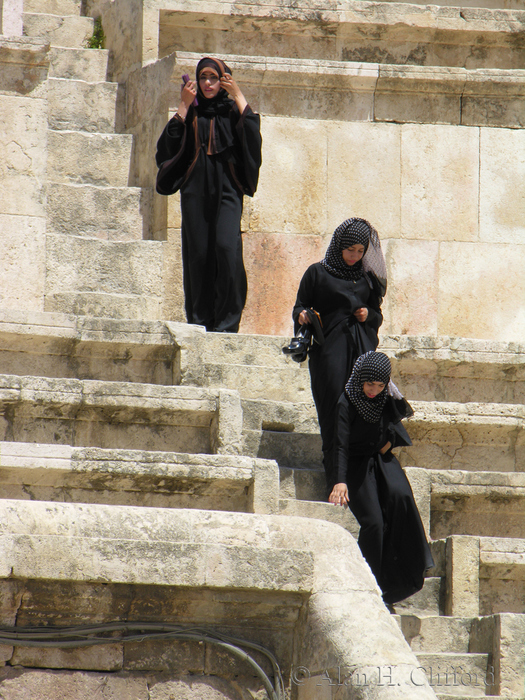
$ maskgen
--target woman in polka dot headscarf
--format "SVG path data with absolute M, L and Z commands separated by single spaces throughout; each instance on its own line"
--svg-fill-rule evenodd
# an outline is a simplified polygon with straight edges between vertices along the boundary
M 391 364 L 387 356 L 379 352 L 369 352 L 359 357 L 337 405 L 335 431 L 335 462 L 337 470 L 337 481 L 328 500 L 335 505 L 349 505 L 360 525 L 358 544 L 382 591 L 384 603 L 393 604 L 413 594 L 423 587 L 425 571 L 434 566 L 423 525 L 407 478 L 398 461 L 392 453 L 392 448 L 411 444 L 410 438 L 400 423 L 401 419 L 412 414 L 412 410 L 390 380 Z
M 323 462 L 329 494 L 335 482 L 333 462 L 333 429 L 336 404 L 358 356 L 368 350 L 375 350 L 378 344 L 378 330 L 383 320 L 380 308 L 386 289 L 386 267 L 377 232 L 369 222 L 361 218 L 351 218 L 344 221 L 335 231 L 323 260 L 310 266 L 304 274 L 300 284 L 293 312 L 296 334 L 301 326 L 308 323 L 308 309 L 314 309 L 320 316 L 324 338 L 323 345 L 313 343 L 309 352 L 309 366 L 312 392 L 316 407 L 322 439 Z

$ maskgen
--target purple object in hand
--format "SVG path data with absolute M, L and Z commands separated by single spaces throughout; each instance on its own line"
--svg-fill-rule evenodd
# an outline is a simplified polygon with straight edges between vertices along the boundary
M 183 82 L 181 86 L 181 91 L 184 86 L 190 79 L 190 76 L 187 74 L 183 74 L 182 76 L 182 80 Z M 196 107 L 198 104 L 197 98 L 195 98 L 192 104 L 192 105 Z

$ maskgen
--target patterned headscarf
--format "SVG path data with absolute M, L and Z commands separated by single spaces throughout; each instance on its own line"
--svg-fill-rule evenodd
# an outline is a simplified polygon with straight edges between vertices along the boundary
M 345 393 L 360 415 L 365 421 L 374 423 L 379 421 L 388 396 L 388 385 L 390 380 L 391 366 L 389 358 L 382 352 L 369 351 L 358 358 L 354 365 L 352 373 L 345 387 Z M 385 384 L 383 391 L 373 398 L 368 398 L 363 390 L 363 382 L 381 382 Z
M 342 222 L 335 230 L 324 258 L 321 263 L 330 274 L 341 279 L 356 281 L 362 277 L 364 272 L 371 286 L 375 286 L 379 295 L 384 296 L 387 285 L 387 278 L 386 263 L 382 251 L 378 234 L 374 227 L 365 219 L 353 217 Z M 364 246 L 365 250 L 363 258 L 351 266 L 345 264 L 341 252 L 350 246 L 360 244 Z

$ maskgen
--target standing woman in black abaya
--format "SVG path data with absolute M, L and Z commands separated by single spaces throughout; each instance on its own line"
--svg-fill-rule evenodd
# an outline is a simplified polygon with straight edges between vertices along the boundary
M 378 344 L 378 330 L 383 320 L 380 307 L 386 288 L 386 266 L 377 232 L 369 222 L 361 218 L 350 218 L 343 222 L 335 231 L 323 260 L 310 266 L 301 280 L 293 313 L 296 333 L 300 326 L 308 323 L 307 309 L 314 309 L 320 316 L 325 342 L 321 345 L 313 343 L 309 352 L 309 365 L 312 393 L 316 407 L 322 440 L 323 462 L 326 478 L 328 495 L 337 481 L 333 461 L 333 442 L 336 404 L 343 390 L 357 358 L 367 350 L 375 350 Z
M 242 252 L 241 221 L 244 194 L 252 197 L 257 186 L 261 157 L 260 117 L 252 111 L 226 63 L 218 59 L 205 56 L 197 65 L 195 81 L 187 80 L 181 92 L 181 101 L 175 114 L 168 123 L 158 141 L 156 159 L 159 169 L 156 186 L 157 192 L 168 195 L 181 191 L 183 279 L 187 322 L 202 325 L 209 331 L 237 332 L 246 300 L 247 284 Z

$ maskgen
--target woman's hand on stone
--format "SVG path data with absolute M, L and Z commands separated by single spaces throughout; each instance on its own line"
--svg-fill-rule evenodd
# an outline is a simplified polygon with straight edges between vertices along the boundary
M 345 506 L 349 501 L 348 488 L 346 484 L 343 482 L 335 485 L 329 497 L 329 502 L 335 505 Z
M 365 307 L 361 307 L 354 312 L 354 316 L 356 317 L 359 322 L 363 322 L 367 320 L 368 314 L 368 309 Z

